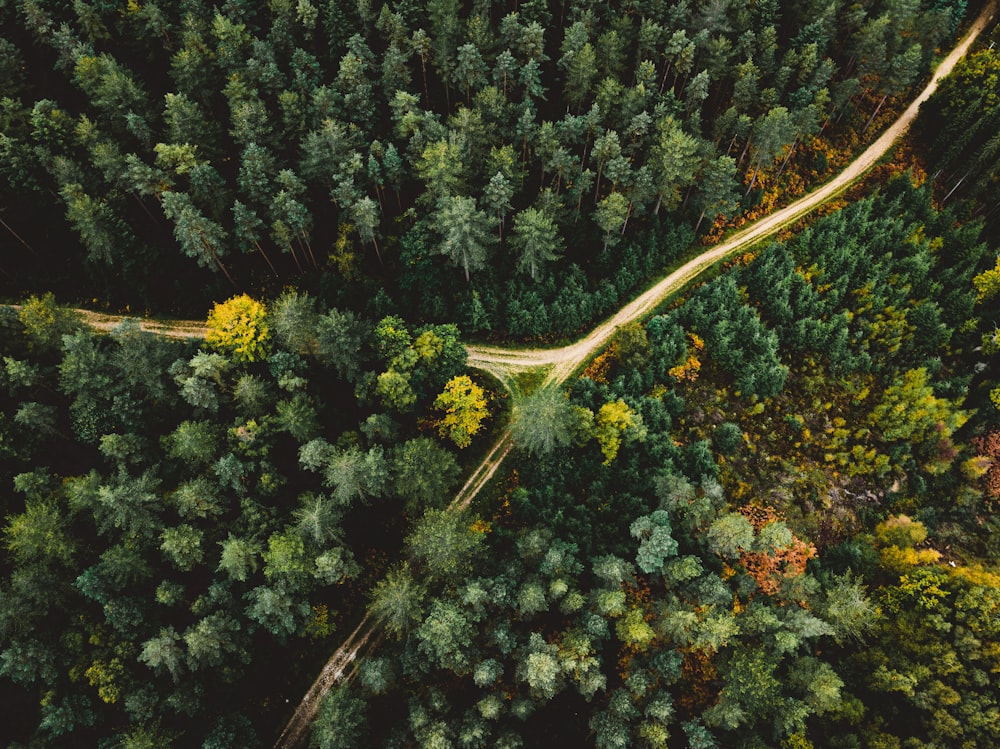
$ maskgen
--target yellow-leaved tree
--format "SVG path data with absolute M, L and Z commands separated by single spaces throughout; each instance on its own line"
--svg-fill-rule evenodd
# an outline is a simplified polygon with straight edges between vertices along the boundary
M 206 341 L 214 347 L 227 352 L 237 361 L 256 361 L 266 356 L 268 352 L 269 329 L 267 323 L 267 311 L 265 305 L 245 294 L 241 294 L 215 306 L 208 315 Z
M 597 440 L 605 458 L 604 465 L 609 465 L 615 458 L 622 444 L 623 436 L 627 430 L 632 430 L 632 436 L 640 439 L 644 434 L 640 415 L 633 412 L 623 400 L 619 399 L 617 401 L 605 403 L 599 410 L 594 421 L 593 435 Z
M 460 449 L 470 445 L 474 435 L 480 431 L 488 414 L 486 392 L 466 375 L 458 375 L 447 382 L 442 393 L 438 395 L 433 404 L 435 409 L 444 412 L 444 416 L 436 423 L 440 436 L 450 438 Z

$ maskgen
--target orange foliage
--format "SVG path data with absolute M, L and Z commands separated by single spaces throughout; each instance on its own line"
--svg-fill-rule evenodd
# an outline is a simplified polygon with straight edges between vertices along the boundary
M 618 341 L 613 341 L 602 353 L 595 357 L 584 371 L 582 376 L 590 379 L 595 382 L 607 383 L 607 376 L 611 363 L 618 358 Z
M 977 437 L 971 440 L 972 445 L 976 448 L 980 456 L 988 457 L 992 461 L 988 471 L 982 476 L 982 487 L 986 496 L 992 499 L 1000 499 L 1000 431 L 994 431 L 982 437 Z
M 678 706 L 689 714 L 695 715 L 701 713 L 718 700 L 719 684 L 718 672 L 709 653 L 704 650 L 695 648 L 683 651 L 683 659 L 681 667 L 681 681 L 683 686 L 677 699 Z
M 793 535 L 791 543 L 786 547 L 774 549 L 770 553 L 762 552 L 744 552 L 740 559 L 746 571 L 757 583 L 762 592 L 768 595 L 775 595 L 780 589 L 782 579 L 796 577 L 805 571 L 808 560 L 816 556 L 817 550 L 813 544 L 804 542 Z M 781 521 L 781 515 L 770 507 L 744 506 L 740 511 L 750 522 L 758 534 L 768 523 Z
M 673 367 L 668 370 L 668 374 L 679 382 L 686 381 L 693 381 L 697 380 L 699 371 L 701 367 L 701 363 L 696 354 L 704 350 L 704 340 L 695 333 L 688 333 L 691 339 L 691 343 L 686 361 L 682 364 Z

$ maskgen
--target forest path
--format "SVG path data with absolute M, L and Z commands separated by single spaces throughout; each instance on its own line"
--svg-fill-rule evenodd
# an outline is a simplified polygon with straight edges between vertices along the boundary
M 892 125 L 840 173 L 819 188 L 738 232 L 720 244 L 690 260 L 620 309 L 579 341 L 560 348 L 513 349 L 487 346 L 468 345 L 469 365 L 489 372 L 507 385 L 518 375 L 545 366 L 551 367 L 542 385 L 557 385 L 569 378 L 575 370 L 604 348 L 619 327 L 645 317 L 670 296 L 683 288 L 703 272 L 719 262 L 750 248 L 754 244 L 774 235 L 843 192 L 874 166 L 913 123 L 920 107 L 936 90 L 941 80 L 947 76 L 993 17 L 997 3 L 991 2 L 983 10 L 954 49 L 939 64 L 927 85 Z
M 316 679 L 301 701 L 276 742 L 275 747 L 294 747 L 306 744 L 309 729 L 325 696 L 332 687 L 342 680 L 347 680 L 354 676 L 365 649 L 373 649 L 382 637 L 379 626 L 366 614 L 344 643 L 332 654 Z
M 936 90 L 941 80 L 947 76 L 994 16 L 997 2 L 993 0 L 983 10 L 956 46 L 939 64 L 927 85 L 899 117 L 861 154 L 830 181 L 785 207 L 761 219 L 684 264 L 620 309 L 579 341 L 560 348 L 506 348 L 491 346 L 467 345 L 469 364 L 492 374 L 509 386 L 517 375 L 550 366 L 543 385 L 562 383 L 581 365 L 604 347 L 617 329 L 627 323 L 641 319 L 711 266 L 777 233 L 843 192 L 875 165 L 914 122 L 920 107 Z M 206 327 L 203 321 L 178 320 L 158 320 L 144 318 L 139 321 L 142 329 L 169 338 L 205 338 Z M 105 314 L 82 309 L 75 309 L 85 323 L 98 330 L 109 331 L 129 316 Z
M 942 79 L 947 76 L 993 17 L 996 2 L 990 2 L 949 55 L 939 64 L 928 84 L 895 122 L 870 146 L 840 173 L 823 186 L 732 236 L 727 240 L 684 264 L 599 325 L 580 341 L 560 348 L 513 349 L 468 345 L 468 364 L 494 375 L 515 394 L 517 375 L 548 369 L 543 385 L 558 385 L 604 347 L 620 326 L 642 318 L 713 265 L 775 234 L 841 193 L 873 167 L 915 120 L 921 104 L 931 96 Z M 353 658 L 358 652 L 353 643 L 359 630 L 355 631 L 333 655 L 295 712 L 276 744 L 274 749 L 292 749 L 304 742 L 307 730 L 325 693 L 345 674 L 340 666 L 347 652 Z M 494 474 L 514 446 L 507 429 L 452 501 L 451 508 L 464 510 Z M 361 624 L 367 626 L 362 644 L 374 635 L 376 628 L 367 618 Z

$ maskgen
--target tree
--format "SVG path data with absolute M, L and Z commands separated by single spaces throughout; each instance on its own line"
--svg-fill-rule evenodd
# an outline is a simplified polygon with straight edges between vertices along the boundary
M 652 159 L 657 190 L 657 202 L 653 213 L 657 214 L 664 200 L 669 210 L 680 204 L 681 190 L 693 182 L 699 163 L 699 141 L 686 133 L 681 126 L 671 116 L 659 124 L 660 137 L 653 150 Z
M 594 220 L 605 234 L 604 239 L 605 250 L 614 243 L 614 236 L 615 232 L 623 231 L 631 209 L 628 199 L 621 192 L 613 191 L 599 202 L 593 213 Z
M 171 626 L 161 630 L 159 635 L 144 642 L 138 659 L 147 665 L 156 673 L 165 672 L 169 673 L 175 684 L 179 679 L 184 667 L 184 653 L 180 643 L 181 638 Z
M 330 690 L 320 704 L 315 720 L 312 725 L 309 740 L 309 749 L 351 749 L 364 744 L 367 731 L 367 717 L 365 713 L 366 704 L 347 684 Z
M 736 178 L 736 160 L 724 155 L 705 163 L 696 182 L 696 191 L 693 197 L 694 210 L 701 210 L 694 230 L 697 232 L 705 216 L 713 217 L 719 215 L 728 216 L 736 209 L 738 198 L 738 190 Z
M 756 122 L 753 130 L 752 149 L 755 155 L 754 160 L 754 171 L 746 192 L 748 196 L 755 184 L 760 168 L 771 164 L 785 146 L 793 140 L 797 128 L 794 121 L 786 106 L 776 106 L 769 110 L 767 114 Z
M 476 207 L 475 199 L 469 197 L 451 196 L 440 201 L 435 216 L 435 223 L 442 240 L 437 250 L 441 254 L 445 255 L 456 265 L 463 269 L 467 284 L 470 280 L 470 273 L 485 268 L 490 248 L 497 241 L 490 232 L 490 218 Z
M 201 545 L 203 536 L 202 531 L 188 524 L 182 524 L 175 527 L 164 529 L 161 535 L 161 549 L 166 557 L 181 571 L 190 571 L 202 561 L 204 550 Z
M 227 539 L 218 543 L 222 550 L 217 571 L 225 571 L 229 578 L 241 582 L 247 581 L 248 576 L 257 571 L 258 563 L 258 556 L 261 550 L 260 544 L 252 539 L 237 537 L 230 533 Z
M 512 207 L 511 200 L 514 195 L 514 190 L 510 180 L 506 175 L 499 171 L 489 180 L 483 191 L 482 200 L 486 207 L 491 210 L 495 217 L 498 226 L 499 236 L 502 240 L 505 216 Z
M 539 267 L 560 257 L 564 245 L 555 221 L 547 212 L 533 207 L 529 207 L 516 214 L 509 242 L 517 256 L 516 267 L 519 272 L 529 274 L 533 281 L 538 281 Z
M 647 573 L 655 572 L 661 570 L 667 557 L 671 557 L 677 554 L 677 543 L 671 535 L 671 526 L 669 513 L 663 510 L 658 510 L 649 515 L 641 517 L 634 521 L 630 527 L 630 534 L 641 542 L 636 557 L 636 563 L 641 571 Z
M 423 601 L 426 595 L 426 589 L 416 581 L 408 565 L 405 563 L 388 571 L 383 579 L 378 582 L 372 590 L 369 611 L 391 634 L 400 637 L 422 619 L 422 611 Z
M 576 420 L 569 401 L 561 391 L 555 388 L 542 388 L 515 405 L 510 428 L 515 444 L 533 455 L 545 455 L 560 447 L 565 447 L 572 441 Z
M 365 323 L 352 312 L 332 309 L 320 317 L 316 325 L 317 353 L 319 360 L 334 365 L 340 376 L 352 382 L 360 372 L 365 359 L 363 352 L 363 345 L 368 329 Z
M 174 235 L 186 255 L 197 260 L 200 266 L 217 265 L 231 283 L 236 285 L 221 259 L 225 251 L 224 243 L 228 235 L 220 225 L 206 217 L 193 203 L 187 193 L 170 190 L 162 193 L 161 203 L 165 216 L 174 222 Z
M 610 465 L 616 456 L 622 443 L 623 435 L 629 430 L 633 430 L 636 435 L 642 431 L 641 415 L 634 413 L 622 399 L 602 404 L 594 419 L 593 435 L 597 440 L 605 457 L 604 465 Z
M 462 513 L 449 509 L 428 509 L 406 538 L 406 547 L 410 557 L 424 569 L 431 578 L 438 580 L 456 580 L 468 572 L 475 557 L 484 547 L 484 534 L 473 525 Z
M 269 331 L 266 308 L 263 303 L 256 301 L 244 293 L 214 306 L 207 319 L 206 342 L 219 349 L 229 352 L 235 361 L 255 361 L 267 355 Z
M 411 511 L 427 507 L 442 506 L 448 501 L 460 474 L 460 468 L 453 455 L 432 440 L 425 437 L 419 437 L 408 441 L 397 447 L 394 451 L 391 464 L 395 493 L 407 502 L 407 508 Z
M 489 414 L 485 391 L 466 375 L 458 375 L 447 382 L 442 393 L 438 395 L 433 404 L 434 410 L 443 411 L 444 415 L 437 423 L 439 435 L 450 439 L 460 448 L 468 447 L 472 441 L 472 437 L 479 432 Z
M 63 336 L 72 333 L 81 327 L 79 319 L 74 311 L 59 307 L 52 292 L 47 292 L 40 297 L 31 296 L 22 303 L 17 315 L 19 321 L 23 327 L 30 346 L 43 350 L 58 348 L 62 342 Z

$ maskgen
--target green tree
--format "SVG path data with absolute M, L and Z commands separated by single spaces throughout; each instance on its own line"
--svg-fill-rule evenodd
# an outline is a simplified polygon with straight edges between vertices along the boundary
M 516 214 L 509 242 L 517 257 L 516 266 L 518 272 L 527 273 L 533 281 L 537 281 L 540 267 L 559 258 L 564 244 L 554 219 L 547 212 L 530 206 Z
M 571 405 L 565 395 L 556 388 L 541 388 L 515 405 L 510 427 L 515 443 L 531 455 L 545 455 L 558 448 L 567 446 L 573 440 L 575 420 Z
M 484 547 L 484 534 L 473 527 L 463 514 L 449 509 L 428 509 L 416 524 L 406 540 L 406 548 L 411 558 L 420 565 L 433 580 L 456 580 L 469 570 L 474 558 Z
M 411 512 L 426 507 L 444 506 L 450 498 L 460 473 L 459 465 L 452 454 L 429 438 L 419 437 L 408 441 L 394 449 L 391 463 L 394 492 L 407 502 L 407 507 Z
M 467 283 L 470 279 L 470 274 L 485 267 L 489 256 L 490 247 L 497 241 L 490 232 L 490 218 L 476 207 L 474 198 L 455 196 L 449 196 L 440 202 L 434 216 L 437 230 L 441 236 L 441 242 L 437 249 L 439 253 L 445 255 L 457 266 L 462 267 Z
M 378 582 L 372 590 L 369 611 L 391 634 L 401 637 L 421 620 L 423 603 L 426 596 L 426 589 L 416 581 L 408 565 L 404 563 L 400 566 L 389 570 L 383 579 Z

